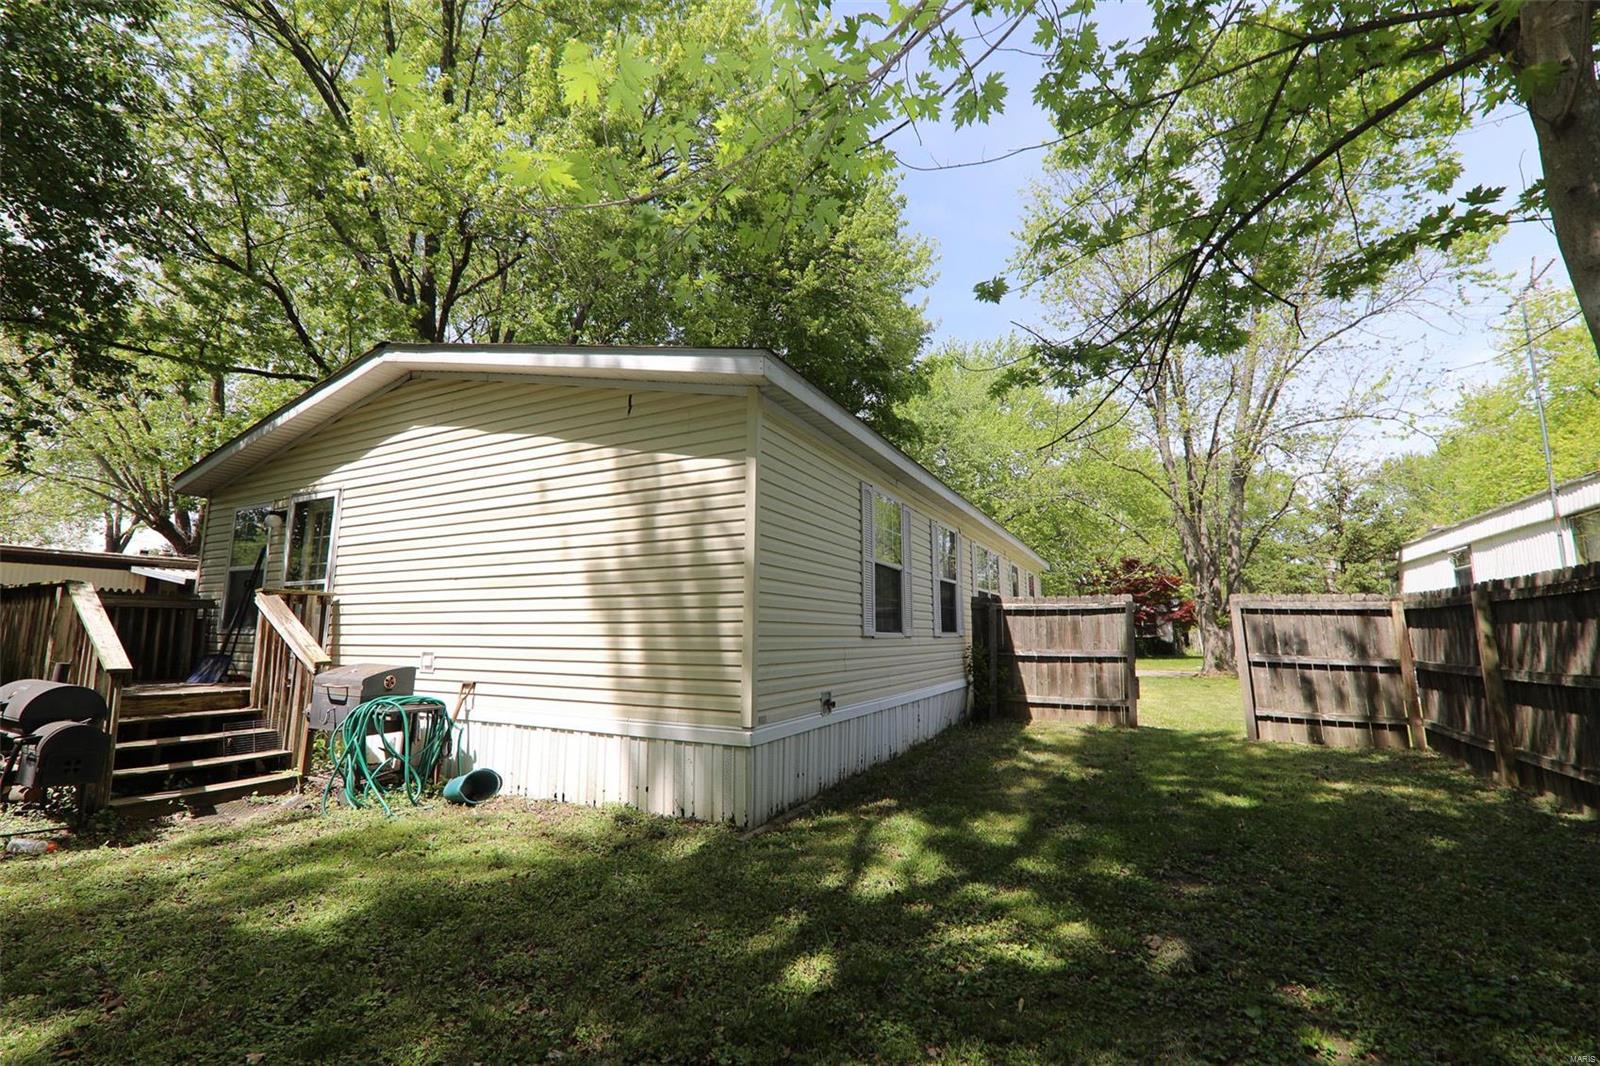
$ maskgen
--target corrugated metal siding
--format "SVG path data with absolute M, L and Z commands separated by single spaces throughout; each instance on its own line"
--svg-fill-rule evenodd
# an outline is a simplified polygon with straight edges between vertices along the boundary
M 1400 583 L 1403 593 L 1452 588 L 1454 576 L 1447 553 L 1465 545 L 1472 549 L 1474 577 L 1480 581 L 1531 574 L 1560 567 L 1563 548 L 1568 566 L 1576 562 L 1572 535 L 1562 522 L 1560 547 L 1548 497 L 1541 496 L 1451 527 L 1426 534 L 1401 548 Z M 1600 506 L 1600 476 L 1558 485 L 1558 500 L 1564 520 Z
M 81 580 L 89 583 L 97 589 L 109 591 L 143 591 L 148 587 L 145 576 L 133 574 L 127 569 L 106 569 L 13 562 L 0 559 L 0 586 L 9 586 L 50 583 L 71 580 Z
M 333 586 L 339 604 L 334 653 L 339 661 L 417 662 L 425 650 L 435 654 L 435 672 L 418 678 L 418 690 L 451 699 L 461 681 L 477 680 L 477 706 L 500 719 L 549 711 L 726 725 L 740 713 L 746 429 L 745 397 L 526 383 L 416 379 L 372 400 L 227 486 L 208 509 L 200 572 L 200 592 L 221 599 L 234 509 L 307 491 L 339 491 Z M 269 552 L 268 585 L 283 572 L 280 537 Z
M 870 714 L 833 723 L 751 749 L 753 789 L 751 824 L 758 824 L 833 785 L 901 753 L 958 722 L 964 714 L 968 693 L 965 687 L 901 704 Z
M 651 813 L 752 826 L 760 824 L 853 775 L 896 756 L 961 720 L 968 697 L 964 686 L 749 747 L 684 740 L 668 740 L 468 720 L 461 738 L 462 758 L 456 772 L 480 765 L 496 769 L 512 794 L 589 805 L 626 804 Z
M 841 707 L 964 678 L 963 638 L 933 635 L 930 515 L 960 534 L 963 612 L 973 589 L 970 552 L 972 525 L 907 485 L 890 484 L 785 415 L 767 406 L 762 414 L 758 491 L 759 568 L 755 676 L 756 723 L 781 721 L 819 712 L 819 693 L 830 690 Z M 866 479 L 911 506 L 912 635 L 862 636 L 862 534 L 859 485 Z M 1000 552 L 1000 544 L 987 540 L 989 549 Z
M 619 802 L 654 814 L 750 825 L 750 748 L 701 743 L 538 728 L 500 723 L 471 723 L 463 733 L 461 771 L 474 766 L 490 766 L 502 776 L 509 792 L 530 797 L 594 806 Z

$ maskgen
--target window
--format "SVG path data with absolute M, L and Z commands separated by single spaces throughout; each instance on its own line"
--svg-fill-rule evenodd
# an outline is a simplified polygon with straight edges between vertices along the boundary
M 1470 547 L 1462 547 L 1449 552 L 1449 561 L 1454 573 L 1454 587 L 1459 588 L 1469 588 L 1473 583 L 1473 573 L 1471 551 Z
M 295 501 L 292 505 L 288 525 L 288 545 L 285 558 L 284 584 L 288 586 L 326 588 L 330 567 L 335 511 L 334 496 L 325 496 Z
M 1037 596 L 1036 576 L 1030 571 L 1026 576 L 1027 596 L 1032 599 Z
M 1573 537 L 1577 561 L 1584 563 L 1600 562 L 1600 508 L 1576 515 L 1569 520 Z
M 973 550 L 975 579 L 978 590 L 993 595 L 1000 595 L 1000 556 L 981 546 L 974 545 Z
M 863 633 L 869 636 L 893 633 L 909 635 L 909 587 L 910 579 L 908 535 L 910 520 L 907 506 L 863 483 L 862 490 L 863 554 Z
M 958 538 L 956 532 L 937 523 L 930 523 L 932 536 L 934 631 L 935 635 L 960 634 L 961 626 Z
M 1020 597 L 1021 593 L 1021 585 L 1019 568 L 1014 564 L 1008 564 L 1008 595 L 1012 597 Z
M 237 509 L 234 514 L 222 618 L 222 624 L 231 625 L 237 617 L 243 628 L 254 629 L 256 616 L 253 593 L 262 583 L 268 538 L 267 519 L 268 507 L 262 506 Z

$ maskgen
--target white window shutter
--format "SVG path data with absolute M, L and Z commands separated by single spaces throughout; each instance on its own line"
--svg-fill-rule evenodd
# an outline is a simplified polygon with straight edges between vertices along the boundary
M 875 635 L 875 580 L 873 550 L 874 541 L 873 492 L 871 486 L 863 482 L 861 486 L 862 568 L 862 617 L 863 633 L 866 637 Z
M 941 528 L 938 522 L 930 519 L 929 525 L 930 537 L 930 586 L 932 593 L 932 634 L 936 637 L 941 635 L 941 580 L 940 546 Z
M 913 609 L 911 511 L 908 505 L 901 503 L 900 508 L 901 521 L 902 561 L 901 577 L 902 585 L 901 607 L 902 619 L 901 633 L 908 638 L 913 635 Z

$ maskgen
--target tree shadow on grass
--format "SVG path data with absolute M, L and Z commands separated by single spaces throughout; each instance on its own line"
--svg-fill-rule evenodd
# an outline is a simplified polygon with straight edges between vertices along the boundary
M 18 1056 L 227 1061 L 264 1051 L 264 1060 L 521 1061 L 558 1055 L 609 1061 L 1019 1059 L 1300 1061 L 1374 1054 L 1389 1061 L 1547 1061 L 1597 1050 L 1600 844 L 1595 832 L 1426 756 L 1254 745 L 1212 734 L 991 725 L 959 729 L 835 791 L 803 819 L 744 841 L 726 828 L 680 824 L 624 811 L 426 811 L 387 821 L 353 814 L 310 825 L 193 834 L 127 854 L 82 856 L 53 872 L 41 864 L 1 896 L 8 937 L 0 1013 L 32 1035 Z

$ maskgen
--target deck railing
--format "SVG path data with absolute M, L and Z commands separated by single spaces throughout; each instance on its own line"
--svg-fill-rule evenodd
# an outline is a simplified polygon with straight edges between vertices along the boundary
M 215 610 L 212 600 L 192 596 L 101 593 L 100 597 L 134 666 L 134 680 L 138 682 L 160 682 L 177 681 L 187 677 L 210 648 Z
M 321 642 L 331 625 L 331 602 L 324 594 L 282 590 L 259 590 L 255 595 L 258 617 L 251 682 L 251 705 L 261 710 L 265 725 L 278 731 L 283 747 L 291 752 L 291 765 L 303 775 L 307 772 L 310 752 L 309 737 L 305 711 L 310 703 L 314 676 L 333 661 Z
M 64 582 L 0 588 L 0 683 L 27 678 L 48 676 L 50 669 L 47 658 L 56 612 L 65 588 Z

